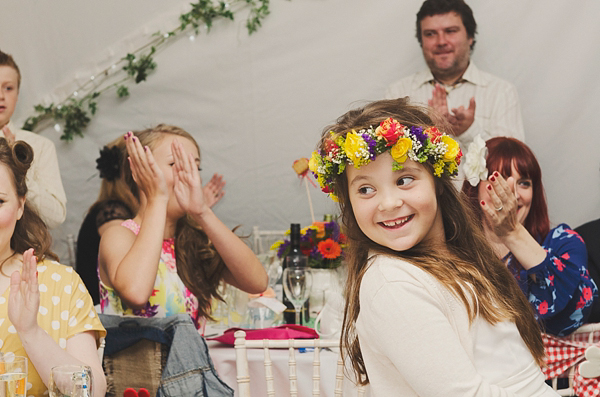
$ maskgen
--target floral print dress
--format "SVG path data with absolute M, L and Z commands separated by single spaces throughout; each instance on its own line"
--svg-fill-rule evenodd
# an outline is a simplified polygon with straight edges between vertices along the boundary
M 106 285 L 100 280 L 100 304 L 102 313 L 107 314 L 125 316 L 154 317 L 166 317 L 181 313 L 189 313 L 197 328 L 201 328 L 204 319 L 198 319 L 198 302 L 196 298 L 185 286 L 177 273 L 175 254 L 175 238 L 170 238 L 163 241 L 160 259 L 153 291 L 144 308 L 140 309 L 131 309 L 126 306 L 114 289 Z M 137 235 L 141 227 L 132 219 L 124 221 L 121 225 L 131 230 Z
M 533 308 L 537 319 L 542 324 L 544 332 L 557 336 L 565 336 L 570 334 L 585 323 L 591 311 L 592 301 L 598 297 L 598 290 L 587 269 L 587 252 L 583 239 L 566 224 L 561 224 L 549 232 L 541 246 L 548 252 L 546 258 L 538 265 L 528 270 L 523 269 L 515 257 L 510 253 L 504 258 L 509 269 L 515 277 L 521 289 L 527 297 Z

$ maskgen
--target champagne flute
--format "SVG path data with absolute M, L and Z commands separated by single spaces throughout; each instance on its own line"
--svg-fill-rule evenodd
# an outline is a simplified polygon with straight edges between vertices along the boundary
M 50 397 L 92 397 L 92 372 L 90 366 L 70 365 L 62 365 L 51 368 L 51 371 L 49 385 L 49 391 Z
M 27 358 L 22 356 L 16 356 L 12 353 L 8 353 L 0 357 L 0 396 L 13 397 L 25 397 L 26 393 Z
M 304 267 L 287 267 L 283 273 L 283 285 L 285 294 L 289 300 L 294 305 L 295 313 L 295 323 L 301 325 L 300 314 L 303 306 L 309 296 L 312 285 L 312 274 L 310 268 Z

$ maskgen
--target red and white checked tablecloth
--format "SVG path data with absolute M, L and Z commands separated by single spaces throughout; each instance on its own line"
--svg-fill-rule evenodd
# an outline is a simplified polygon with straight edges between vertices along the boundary
M 600 396 L 600 381 L 598 378 L 592 379 L 583 378 L 579 373 L 578 364 L 585 359 L 585 352 L 586 348 L 594 344 L 600 345 L 600 331 L 594 331 L 590 341 L 590 332 L 580 332 L 564 337 L 557 337 L 543 333 L 543 338 L 546 354 L 546 366 L 543 370 L 546 379 L 551 379 L 557 377 L 566 377 L 570 368 L 575 366 L 574 372 L 573 387 L 575 394 L 579 397 L 596 397 Z

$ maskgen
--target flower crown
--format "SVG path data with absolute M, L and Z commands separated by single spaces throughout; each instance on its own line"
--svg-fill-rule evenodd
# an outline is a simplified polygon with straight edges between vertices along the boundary
M 434 127 L 426 128 L 413 126 L 409 127 L 401 124 L 393 118 L 388 118 L 380 123 L 376 128 L 372 126 L 358 131 L 352 130 L 343 136 L 330 131 L 330 136 L 325 141 L 320 151 L 314 151 L 309 162 L 309 167 L 317 179 L 323 192 L 333 194 L 334 177 L 344 172 L 347 164 L 351 164 L 358 168 L 371 162 L 379 155 L 389 150 L 394 161 L 393 170 L 402 170 L 404 162 L 408 159 L 421 163 L 429 161 L 434 169 L 434 175 L 440 177 L 444 174 L 451 176 L 456 176 L 462 154 L 459 144 L 452 138 Z

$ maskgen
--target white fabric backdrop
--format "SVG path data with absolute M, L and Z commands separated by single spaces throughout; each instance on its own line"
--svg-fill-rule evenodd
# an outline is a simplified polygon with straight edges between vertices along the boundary
M 291 222 L 310 223 L 310 216 L 305 192 L 291 167 L 293 160 L 310 155 L 323 127 L 361 101 L 382 98 L 386 85 L 425 66 L 415 36 L 415 16 L 422 0 L 272 0 L 271 13 L 258 32 L 248 37 L 244 19 L 217 23 L 209 34 L 201 34 L 193 42 L 183 37 L 156 55 L 158 67 L 145 83 L 130 88 L 131 98 L 120 100 L 105 94 L 99 102 L 99 111 L 82 138 L 66 144 L 52 127 L 40 132 L 56 142 L 64 186 L 69 200 L 67 222 L 54 233 L 58 253 L 64 257 L 66 234 L 76 234 L 85 213 L 97 196 L 99 184 L 94 162 L 101 146 L 127 130 L 144 128 L 160 122 L 176 124 L 190 131 L 200 143 L 204 179 L 219 171 L 227 179 L 227 194 L 214 210 L 229 227 L 241 224 L 247 234 L 253 225 L 280 230 Z M 565 222 L 575 226 L 600 216 L 600 135 L 597 131 L 600 83 L 596 73 L 600 62 L 600 26 L 596 21 L 600 11 L 600 2 L 589 0 L 573 3 L 558 0 L 538 1 L 508 0 L 497 2 L 470 0 L 480 29 L 473 57 L 479 67 L 515 83 L 520 94 L 527 142 L 537 155 L 542 167 L 552 223 Z M 68 92 L 76 78 L 85 80 L 95 71 L 125 54 L 140 35 L 171 27 L 189 1 L 127 0 L 38 2 L 23 0 L 3 2 L 3 21 L 0 25 L 0 49 L 14 55 L 24 75 L 19 102 L 14 119 L 19 125 L 30 113 L 33 105 Z M 334 211 L 334 206 L 316 189 L 311 190 L 317 216 Z

